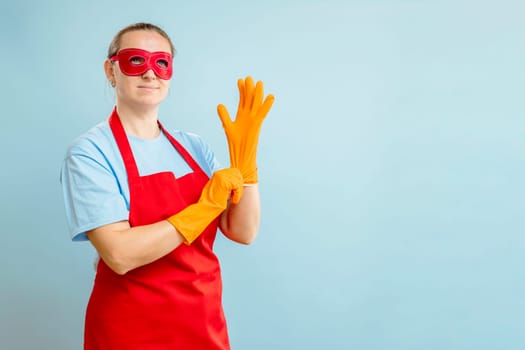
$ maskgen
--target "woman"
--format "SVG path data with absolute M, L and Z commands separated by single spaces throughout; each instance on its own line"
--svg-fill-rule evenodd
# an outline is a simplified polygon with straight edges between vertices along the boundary
M 274 100 L 270 94 L 263 102 L 263 87 L 261 81 L 255 85 L 250 77 L 239 81 L 240 101 L 235 121 L 231 120 L 225 107 L 219 104 L 218 112 L 228 139 L 231 167 L 221 170 L 211 150 L 198 136 L 183 132 L 167 133 L 158 120 L 158 107 L 167 95 L 172 74 L 172 56 L 175 52 L 172 42 L 163 30 L 153 24 L 137 23 L 122 29 L 111 42 L 104 68 L 107 79 L 115 89 L 116 105 L 110 117 L 77 139 L 69 148 L 62 167 L 61 176 L 69 228 L 74 240 L 90 240 L 100 256 L 94 286 L 86 311 L 84 348 L 89 350 L 176 349 L 229 349 L 227 329 L 221 302 L 221 280 L 219 262 L 212 249 L 218 226 L 230 240 L 248 245 L 255 237 L 259 228 L 260 206 L 257 183 L 256 152 L 260 127 Z

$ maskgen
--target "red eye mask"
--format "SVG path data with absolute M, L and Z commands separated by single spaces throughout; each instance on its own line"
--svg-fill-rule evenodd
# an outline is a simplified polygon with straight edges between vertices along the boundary
M 158 78 L 165 80 L 169 80 L 171 77 L 173 72 L 172 63 L 172 57 L 170 53 L 160 51 L 156 52 L 150 52 L 145 50 L 134 48 L 128 48 L 120 51 L 115 55 L 110 58 L 110 62 L 118 61 L 120 69 L 125 75 L 132 76 L 142 75 L 150 69 L 152 69 Z

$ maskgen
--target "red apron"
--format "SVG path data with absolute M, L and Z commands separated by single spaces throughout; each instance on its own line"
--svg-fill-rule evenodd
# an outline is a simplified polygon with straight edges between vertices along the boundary
M 101 259 L 98 265 L 94 286 L 87 308 L 85 327 L 85 350 L 157 350 L 230 349 L 225 319 L 222 307 L 222 288 L 219 262 L 212 250 L 218 224 L 217 218 L 190 246 L 182 244 L 167 255 L 147 265 L 134 269 L 123 275 L 116 274 Z M 115 109 L 108 121 L 119 148 L 127 172 L 130 194 L 130 208 L 129 221 L 131 226 L 147 225 L 165 219 L 198 200 L 208 177 L 185 149 L 159 124 L 162 131 L 194 171 L 177 179 L 171 171 L 144 176 L 140 176 L 125 132 Z

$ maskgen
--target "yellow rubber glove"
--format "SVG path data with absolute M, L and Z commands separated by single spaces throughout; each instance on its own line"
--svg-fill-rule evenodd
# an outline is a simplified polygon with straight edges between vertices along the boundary
M 231 194 L 231 203 L 238 203 L 241 199 L 243 188 L 243 179 L 239 169 L 233 168 L 225 168 L 214 173 L 205 186 L 197 203 L 190 205 L 178 213 L 172 216 L 167 219 L 185 239 L 184 243 L 189 245 L 205 230 L 208 225 L 226 209 Z
M 227 137 L 230 157 L 230 167 L 239 168 L 246 184 L 254 184 L 258 182 L 256 159 L 257 148 L 260 131 L 262 124 L 274 101 L 274 96 L 270 94 L 263 100 L 264 91 L 262 81 L 258 81 L 255 86 L 252 78 L 249 75 L 245 80 L 241 79 L 238 80 L 238 85 L 240 96 L 238 108 L 235 121 L 232 121 L 226 107 L 222 104 L 218 105 L 217 110 Z

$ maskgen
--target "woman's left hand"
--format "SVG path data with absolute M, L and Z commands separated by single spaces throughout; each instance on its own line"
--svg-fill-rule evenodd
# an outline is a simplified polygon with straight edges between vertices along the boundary
M 232 121 L 226 107 L 222 104 L 218 105 L 217 110 L 227 137 L 230 157 L 230 167 L 239 168 L 246 184 L 254 184 L 258 182 L 256 159 L 258 140 L 262 123 L 271 108 L 274 101 L 274 97 L 271 93 L 263 100 L 264 90 L 262 81 L 258 81 L 254 87 L 254 81 L 249 75 L 245 80 L 241 79 L 238 80 L 238 85 L 240 96 L 238 108 L 235 120 Z

